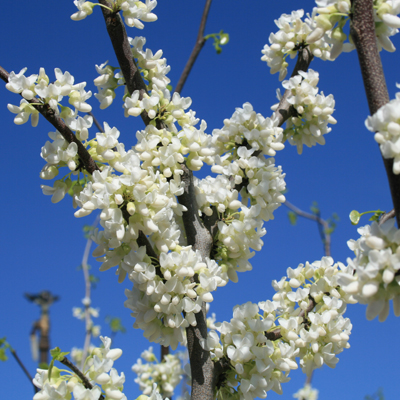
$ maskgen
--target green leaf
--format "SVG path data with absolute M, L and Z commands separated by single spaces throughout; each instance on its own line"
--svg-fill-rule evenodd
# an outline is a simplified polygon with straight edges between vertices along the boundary
M 318 206 L 318 203 L 314 201 L 311 207 L 310 208 L 311 212 L 316 215 L 319 215 L 320 214 L 320 210 Z
M 55 348 L 51 350 L 50 351 L 51 357 L 52 355 L 53 360 L 61 361 L 65 356 L 69 354 L 69 352 L 61 352 L 61 349 L 58 347 Z
M 106 323 L 108 323 L 112 332 L 115 333 L 119 332 L 124 333 L 126 332 L 126 330 L 124 326 L 122 325 L 121 320 L 120 318 L 116 317 L 107 316 L 105 320 L 106 320 Z
M 379 222 L 380 219 L 383 214 L 385 214 L 385 212 L 380 210 L 376 210 L 378 211 L 375 211 L 373 216 L 368 220 L 373 221 Z
M 8 359 L 8 358 L 6 354 L 6 349 L 2 347 L 1 349 L 0 347 L 0 361 L 7 361 Z
M 291 225 L 295 226 L 297 222 L 297 217 L 298 217 L 296 213 L 292 211 L 289 211 L 288 214 L 289 220 L 291 224 Z
M 352 210 L 349 216 L 350 220 L 353 225 L 357 225 L 359 222 L 361 215 L 357 210 Z

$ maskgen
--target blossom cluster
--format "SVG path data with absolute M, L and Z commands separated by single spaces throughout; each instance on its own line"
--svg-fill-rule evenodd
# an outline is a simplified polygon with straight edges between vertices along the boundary
M 298 399 L 301 400 L 318 400 L 318 395 L 319 391 L 318 390 L 313 388 L 310 384 L 306 384 L 306 385 L 293 395 L 293 397 Z
M 286 57 L 294 58 L 299 50 L 308 45 L 307 38 L 313 30 L 314 22 L 310 17 L 303 21 L 304 11 L 300 9 L 289 14 L 283 14 L 275 23 L 280 30 L 275 33 L 271 33 L 269 37 L 269 44 L 265 45 L 262 51 L 262 61 L 266 61 L 272 75 L 279 72 L 279 81 L 283 80 L 287 73 L 288 62 Z M 330 58 L 330 53 L 331 47 L 323 37 L 311 44 L 309 48 L 313 56 L 326 60 Z
M 20 94 L 23 98 L 20 103 L 19 107 L 14 105 L 8 104 L 8 110 L 17 115 L 13 121 L 18 125 L 28 122 L 30 115 L 32 126 L 37 126 L 39 113 L 37 109 L 29 101 L 33 100 L 38 101 L 34 104 L 47 104 L 57 113 L 59 113 L 58 104 L 65 96 L 69 96 L 69 104 L 75 107 L 74 117 L 78 111 L 85 112 L 90 112 L 92 108 L 86 101 L 91 95 L 91 91 L 87 92 L 85 90 L 86 82 L 74 84 L 74 77 L 67 72 L 63 73 L 59 68 L 55 68 L 56 81 L 50 84 L 50 79 L 46 74 L 44 68 L 40 68 L 39 74 L 34 74 L 27 77 L 24 74 L 28 68 L 24 68 L 17 75 L 13 70 L 10 74 L 6 88 L 12 92 Z
M 273 218 L 273 212 L 286 200 L 282 193 L 285 189 L 284 175 L 280 167 L 275 166 L 275 160 L 264 156 L 274 156 L 278 150 L 283 149 L 282 138 L 282 128 L 278 127 L 276 121 L 256 113 L 250 103 L 245 103 L 242 108 L 237 108 L 230 119 L 225 119 L 223 129 L 213 129 L 212 138 L 212 144 L 215 153 L 212 171 L 218 174 L 215 178 L 211 177 L 196 181 L 196 194 L 197 202 L 201 212 L 209 216 L 213 214 L 213 208 L 221 216 L 218 226 L 218 233 L 216 237 L 214 255 L 230 280 L 237 282 L 237 272 L 241 272 L 251 270 L 251 265 L 248 260 L 254 255 L 250 249 L 260 251 L 263 244 L 261 238 L 266 232 L 263 227 L 263 223 Z
M 151 12 L 157 5 L 157 0 L 147 0 L 145 2 L 134 0 L 111 0 L 112 11 L 117 12 L 121 10 L 126 24 L 130 27 L 135 27 L 142 30 L 144 26 L 143 22 L 152 22 L 157 20 L 157 16 Z M 93 13 L 93 8 L 99 4 L 84 0 L 74 0 L 74 4 L 78 9 L 78 11 L 71 15 L 71 19 L 75 21 L 82 20 Z
M 164 397 L 169 397 L 173 396 L 175 387 L 181 382 L 183 371 L 181 365 L 181 361 L 178 354 L 168 354 L 164 356 L 162 361 L 159 362 L 153 352 L 153 348 L 151 347 L 140 355 L 147 362 L 144 362 L 139 358 L 136 363 L 132 366 L 132 370 L 138 375 L 135 381 L 144 395 L 148 395 L 152 392 L 154 384 L 156 384 L 159 392 Z
M 169 253 L 160 253 L 160 267 L 154 267 L 143 246 L 137 251 L 132 250 L 123 260 L 122 268 L 129 273 L 129 278 L 134 284 L 132 290 L 125 290 L 126 297 L 125 306 L 132 310 L 132 315 L 135 319 L 134 327 L 144 330 L 143 334 L 149 340 L 176 349 L 179 343 L 185 343 L 186 339 L 184 329 L 191 325 L 197 326 L 195 314 L 201 311 L 202 302 L 209 302 L 213 301 L 212 291 L 227 283 L 222 276 L 222 269 L 215 261 L 208 258 L 203 262 L 199 252 L 192 250 L 190 245 Z M 192 279 L 196 273 L 199 278 L 198 284 Z
M 393 158 L 393 174 L 400 174 L 400 92 L 398 92 L 395 99 L 392 100 L 380 108 L 373 116 L 369 116 L 366 121 L 366 126 L 371 132 L 376 132 L 374 137 L 376 141 L 380 146 L 381 152 L 384 158 L 388 159 Z M 400 88 L 400 84 L 396 84 L 398 88 Z
M 298 153 L 301 154 L 304 146 L 311 147 L 317 144 L 325 145 L 325 139 L 323 135 L 330 132 L 332 128 L 328 124 L 336 124 L 336 120 L 332 115 L 334 110 L 335 102 L 332 94 L 325 96 L 323 92 L 319 93 L 317 85 L 319 80 L 319 73 L 309 68 L 308 72 L 299 71 L 299 74 L 283 82 L 282 85 L 290 93 L 286 101 L 293 106 L 296 112 L 295 116 L 289 118 L 286 122 L 286 127 L 284 133 L 284 140 L 288 140 L 291 145 L 296 145 Z M 278 107 L 278 103 L 271 108 L 274 110 Z M 278 100 L 282 98 L 278 89 Z
M 345 25 L 350 18 L 351 6 L 350 0 L 315 0 L 318 7 L 314 8 L 311 16 L 307 15 L 303 22 L 304 10 L 293 11 L 290 15 L 285 13 L 274 23 L 278 26 L 279 31 L 270 35 L 268 44 L 264 45 L 262 60 L 267 62 L 272 74 L 279 72 L 279 80 L 283 80 L 287 73 L 288 62 L 287 57 L 294 58 L 301 49 L 308 47 L 312 55 L 323 60 L 334 60 L 343 52 L 349 52 L 355 48 L 351 40 L 346 41 L 348 37 L 344 30 Z M 400 2 L 393 0 L 374 0 L 374 8 L 375 30 L 378 41 L 379 50 L 384 49 L 391 52 L 395 51 L 395 47 L 389 38 L 397 33 L 400 26 L 400 19 L 397 15 L 400 11 Z
M 39 369 L 33 381 L 34 385 L 40 389 L 33 397 L 34 400 L 48 400 L 50 399 L 69 400 L 72 393 L 75 400 L 98 400 L 102 394 L 108 399 L 113 400 L 127 400 L 126 396 L 122 392 L 125 379 L 124 373 L 118 374 L 118 371 L 113 367 L 114 361 L 118 359 L 122 354 L 121 349 L 111 349 L 111 339 L 104 337 L 100 337 L 104 347 L 100 348 L 95 348 L 85 362 L 83 374 L 91 384 L 92 388 L 85 387 L 80 377 L 74 373 L 65 374 L 61 374 L 62 371 L 55 367 L 52 368 L 51 376 L 49 376 L 49 370 Z
M 144 93 L 143 97 L 139 98 L 139 91 L 129 94 L 125 89 L 124 100 L 124 104 L 125 116 L 139 116 L 145 109 L 151 119 L 157 117 L 170 124 L 173 118 L 180 119 L 185 115 L 179 109 L 185 109 L 190 106 L 191 102 L 189 98 L 185 99 L 181 99 L 178 93 L 174 94 L 173 101 L 171 102 L 171 95 L 167 89 L 170 81 L 167 75 L 170 70 L 166 58 L 162 58 L 163 53 L 160 49 L 154 54 L 148 47 L 145 51 L 143 48 L 146 42 L 145 37 L 138 37 L 132 38 L 128 37 L 132 53 L 141 74 L 148 83 L 148 87 L 150 94 Z M 118 68 L 108 65 L 108 61 L 98 66 L 96 64 L 96 70 L 99 75 L 94 81 L 98 89 L 98 93 L 94 95 L 100 102 L 100 108 L 103 109 L 111 105 L 115 97 L 115 90 L 120 86 L 125 85 L 125 80 L 123 76 L 120 72 L 115 72 Z M 173 117 L 170 116 L 173 111 Z M 169 109 L 166 110 L 167 105 Z
M 216 130 L 213 138 L 205 133 L 206 124 L 203 120 L 198 130 L 195 126 L 198 122 L 192 111 L 185 112 L 192 101 L 176 94 L 171 98 L 168 89 L 159 90 L 154 83 L 151 98 L 157 98 L 158 113 L 162 109 L 165 127 L 158 129 L 153 123 L 137 133 L 138 144 L 127 152 L 118 139 L 121 132 L 105 123 L 103 130 L 90 140 L 88 130 L 94 121 L 88 116 L 83 118 L 67 107 L 61 107 L 60 116 L 75 133 L 99 168 L 91 176 L 82 168 L 75 143 L 68 143 L 58 131 L 49 133 L 52 142 L 47 142 L 40 153 L 47 163 L 40 174 L 45 179 L 53 179 L 62 167 L 67 166 L 71 171 L 62 179 L 56 180 L 52 186 L 42 185 L 43 193 L 52 196 L 52 202 L 58 202 L 68 193 L 73 195 L 76 217 L 83 217 L 99 209 L 102 231 L 95 232 L 95 239 L 99 246 L 94 253 L 102 263 L 101 271 L 117 266 L 120 282 L 127 276 L 134 284 L 132 291 L 127 291 L 127 304 L 136 318 L 135 327 L 140 327 L 150 340 L 174 347 L 184 340 L 184 328 L 196 324 L 195 314 L 200 311 L 202 302 L 210 302 L 214 299 L 211 293 L 231 280 L 237 281 L 236 271 L 251 270 L 248 260 L 252 255 L 249 249 L 260 250 L 263 244 L 260 238 L 264 235 L 263 221 L 273 218 L 273 212 L 284 200 L 283 191 L 285 186 L 280 167 L 275 167 L 273 159 L 265 160 L 264 155 L 273 155 L 282 148 L 282 129 L 277 127 L 275 122 L 255 113 L 249 103 L 236 111 L 230 121 L 226 119 L 224 129 Z M 225 185 L 231 199 L 227 208 L 212 196 L 204 197 L 205 184 L 200 181 L 196 198 L 205 212 L 215 205 L 225 218 L 219 225 L 220 232 L 214 250 L 217 262 L 209 258 L 203 259 L 186 244 L 182 229 L 182 215 L 187 209 L 176 200 L 184 192 L 181 180 L 183 162 L 192 170 L 199 170 L 204 163 L 214 164 L 215 171 L 221 174 L 216 179 Z M 146 246 L 137 244 L 140 235 L 155 249 L 155 259 L 146 255 Z M 16 91 L 25 87 L 17 87 L 15 73 L 8 84 Z M 71 85 L 74 80 L 70 74 L 64 73 Z M 180 131 L 175 124 L 181 125 Z M 58 102 L 55 106 L 58 113 Z
M 250 302 L 235 307 L 231 321 L 215 324 L 220 335 L 215 331 L 211 331 L 207 339 L 201 342 L 203 347 L 211 351 L 214 359 L 228 358 L 233 368 L 226 375 L 226 384 L 220 391 L 218 398 L 224 398 L 224 391 L 238 394 L 239 399 L 265 398 L 269 389 L 282 394 L 281 384 L 289 380 L 288 375 L 289 371 L 299 368 L 296 358 L 300 358 L 300 366 L 308 376 L 315 369 L 325 364 L 333 369 L 338 361 L 336 356 L 349 346 L 348 342 L 352 327 L 349 319 L 343 317 L 347 304 L 356 301 L 338 286 L 338 277 L 341 271 L 348 272 L 343 264 L 333 262 L 332 257 L 325 257 L 320 261 L 300 265 L 295 269 L 288 268 L 286 277 L 272 283 L 276 292 L 272 301 L 267 301 L 256 304 Z
M 86 331 L 90 331 L 91 335 L 95 337 L 99 336 L 101 327 L 100 325 L 94 325 L 92 318 L 97 318 L 99 315 L 99 309 L 97 308 L 90 307 L 90 299 L 85 297 L 82 301 L 85 308 L 77 307 L 73 307 L 72 311 L 74 317 L 80 320 L 85 320 L 86 327 Z
M 355 48 L 351 42 L 344 43 L 348 36 L 342 30 L 349 19 L 351 10 L 351 4 L 350 0 L 316 0 L 317 7 L 313 9 L 313 18 L 315 22 L 315 28 L 307 38 L 307 43 L 314 43 L 314 41 L 319 40 L 326 34 L 329 42 L 333 44 L 331 52 L 331 59 L 335 58 L 343 51 L 349 51 Z M 385 49 L 390 52 L 395 51 L 395 47 L 389 38 L 397 33 L 400 26 L 400 18 L 396 15 L 400 13 L 400 3 L 395 0 L 373 0 L 373 8 L 375 24 L 375 30 L 378 41 L 377 42 L 379 50 Z
M 367 319 L 371 320 L 379 316 L 379 321 L 385 321 L 389 313 L 389 301 L 393 299 L 393 306 L 395 315 L 400 317 L 400 279 L 399 275 L 400 265 L 400 230 L 394 226 L 395 220 L 391 219 L 380 225 L 376 222 L 358 229 L 358 233 L 362 236 L 357 240 L 352 240 L 348 241 L 348 246 L 355 254 L 354 260 L 348 259 L 348 270 L 340 274 L 339 283 L 344 291 L 353 297 L 362 304 L 368 304 L 366 312 Z

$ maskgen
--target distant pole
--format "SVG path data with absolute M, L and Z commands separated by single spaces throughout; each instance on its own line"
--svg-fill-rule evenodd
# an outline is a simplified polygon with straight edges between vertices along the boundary
M 60 296 L 56 296 L 47 291 L 43 291 L 37 294 L 31 294 L 25 293 L 25 297 L 31 302 L 39 305 L 41 312 L 40 318 L 33 323 L 32 329 L 30 335 L 32 356 L 35 361 L 38 359 L 37 338 L 37 332 L 39 335 L 39 364 L 48 364 L 48 356 L 50 348 L 50 341 L 49 336 L 50 326 L 49 309 L 52 303 L 58 300 Z

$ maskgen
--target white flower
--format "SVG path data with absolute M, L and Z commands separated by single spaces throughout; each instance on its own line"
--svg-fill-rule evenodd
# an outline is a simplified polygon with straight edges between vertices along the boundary
M 93 9 L 94 5 L 93 3 L 85 0 L 74 0 L 74 3 L 78 10 L 77 12 L 71 15 L 71 19 L 75 21 L 83 20 L 84 19 L 89 15 L 93 13 Z
M 383 157 L 387 159 L 393 158 L 393 174 L 400 174 L 400 99 L 396 98 L 383 106 L 372 116 L 369 116 L 366 121 L 366 126 L 370 131 L 375 132 L 375 139 L 380 146 Z

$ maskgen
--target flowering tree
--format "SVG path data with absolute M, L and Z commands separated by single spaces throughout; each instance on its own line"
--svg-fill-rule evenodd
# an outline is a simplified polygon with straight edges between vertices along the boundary
M 158 18 L 153 12 L 157 1 L 99 1 L 99 3 L 118 63 L 112 66 L 107 63 L 95 66 L 99 76 L 94 81 L 101 110 L 107 108 L 121 96 L 125 117 L 141 117 L 146 127 L 136 132 L 137 143 L 130 149 L 121 143 L 119 130 L 105 122 L 95 137 L 88 132 L 94 121 L 85 82 L 77 83 L 71 74 L 56 68 L 54 77 L 49 77 L 43 68 L 35 75 L 25 75 L 27 69 L 9 73 L 2 68 L 0 74 L 9 90 L 22 96 L 21 104 L 8 106 L 17 125 L 30 121 L 36 127 L 40 113 L 56 128 L 42 148 L 41 156 L 46 162 L 40 177 L 54 183 L 41 187 L 55 204 L 68 194 L 72 195 L 76 217 L 84 217 L 100 209 L 100 228 L 93 235 L 98 246 L 94 253 L 101 263 L 101 271 L 116 267 L 119 281 L 129 279 L 133 285 L 127 292 L 126 306 L 131 309 L 135 328 L 139 328 L 150 341 L 175 350 L 179 344 L 187 344 L 191 368 L 192 398 L 246 398 L 265 397 L 270 389 L 280 394 L 290 371 L 299 367 L 310 377 L 313 371 L 325 364 L 333 368 L 338 361 L 337 355 L 347 348 L 352 326 L 350 320 L 343 316 L 347 303 L 368 303 L 367 317 L 386 320 L 392 299 L 396 316 L 400 314 L 397 279 L 399 232 L 394 226 L 394 211 L 360 230 L 361 237 L 349 245 L 356 257 L 345 265 L 328 257 L 287 270 L 287 276 L 272 282 L 276 294 L 269 300 L 235 306 L 232 320 L 220 323 L 211 320 L 207 329 L 207 307 L 218 288 L 239 280 L 241 272 L 250 271 L 253 252 L 261 250 L 265 233 L 264 223 L 273 219 L 275 210 L 285 201 L 285 175 L 273 157 L 287 145 L 295 145 L 299 154 L 305 146 L 322 145 L 336 120 L 333 116 L 335 101 L 318 90 L 319 74 L 309 67 L 313 59 L 334 60 L 344 51 L 357 50 L 370 110 L 367 126 L 374 133 L 383 155 L 394 207 L 398 211 L 400 193 L 398 173 L 399 97 L 389 102 L 378 50 L 394 51 L 390 38 L 400 26 L 398 1 L 317 1 L 312 16 L 305 16 L 302 10 L 282 15 L 276 22 L 279 31 L 272 33 L 262 52 L 262 59 L 280 79 L 285 90 L 269 116 L 261 116 L 248 101 L 223 121 L 223 127 L 206 134 L 207 126 L 190 108 L 191 99 L 180 95 L 183 84 L 204 42 L 204 26 L 211 1 L 207 0 L 197 45 L 175 90 L 171 90 L 168 65 L 161 51 L 151 52 L 144 37 L 129 38 L 124 26 L 141 29 Z M 52 356 L 74 370 L 72 375 L 62 375 L 55 368 L 37 373 L 35 384 L 40 390 L 35 399 L 85 397 L 121 399 L 124 377 L 111 367 L 121 352 L 110 348 L 110 339 L 103 338 L 104 348 L 91 354 L 85 368 L 78 370 L 58 351 Z M 71 19 L 80 20 L 92 14 L 95 3 L 75 1 L 78 10 Z M 152 396 L 156 397 L 159 390 L 170 396 L 176 379 L 172 376 L 167 389 L 154 387 Z M 209 176 L 195 175 L 207 164 L 213 173 Z M 227 35 L 214 35 L 217 48 L 227 40 Z M 290 78 L 286 76 L 291 58 L 296 58 Z M 350 26 L 349 40 L 344 32 Z M 144 358 L 153 360 L 148 352 Z

